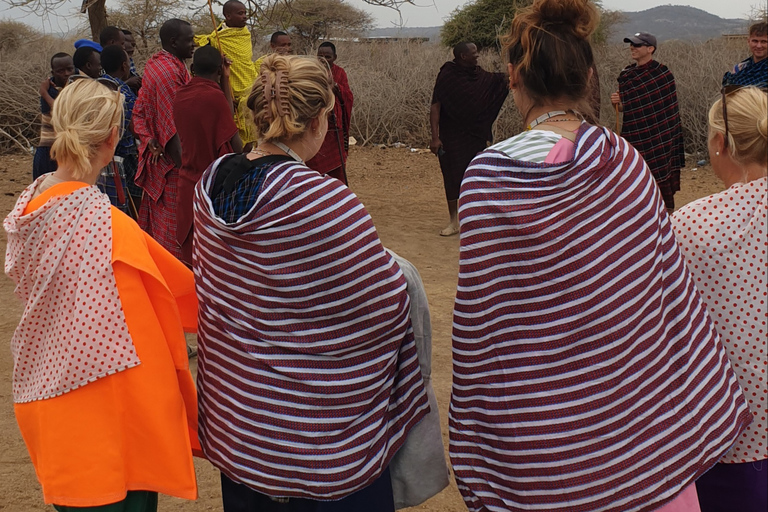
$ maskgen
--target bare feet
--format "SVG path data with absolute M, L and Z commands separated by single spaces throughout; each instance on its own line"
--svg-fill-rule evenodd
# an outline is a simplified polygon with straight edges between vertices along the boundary
M 440 236 L 446 237 L 455 235 L 459 233 L 459 226 L 457 221 L 452 221 L 449 225 L 440 232 Z

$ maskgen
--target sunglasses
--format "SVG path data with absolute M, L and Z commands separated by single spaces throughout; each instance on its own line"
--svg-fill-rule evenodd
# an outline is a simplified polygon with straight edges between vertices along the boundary
M 727 111 L 727 101 L 726 103 L 727 96 L 739 90 L 751 86 L 736 84 L 731 84 L 721 88 L 720 93 L 721 91 L 722 114 L 725 128 L 724 141 L 724 149 L 728 148 L 729 144 L 729 135 Z M 768 92 L 768 88 L 764 87 L 759 87 L 760 90 L 764 92 Z
M 630 46 L 634 48 L 637 48 L 650 46 L 650 45 L 642 43 L 641 44 L 631 43 L 630 42 Z

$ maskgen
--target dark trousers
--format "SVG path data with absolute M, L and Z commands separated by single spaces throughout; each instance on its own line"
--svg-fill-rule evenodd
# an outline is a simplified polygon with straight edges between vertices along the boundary
M 768 458 L 760 461 L 754 462 L 731 464 L 718 463 L 696 481 L 696 488 L 702 512 L 765 512 L 768 508 Z
M 57 171 L 57 163 L 50 158 L 50 147 L 46 146 L 38 146 L 36 149 L 33 160 L 33 180 L 45 174 Z
M 223 474 L 221 476 L 223 507 L 224 512 L 394 512 L 395 508 L 389 469 L 387 469 L 377 479 L 368 486 L 338 501 L 319 501 L 301 498 L 290 498 L 285 502 L 276 501 L 268 496 L 239 483 L 233 481 Z
M 158 506 L 158 493 L 147 491 L 128 491 L 125 499 L 113 504 L 91 507 L 76 507 L 53 505 L 58 512 L 157 512 Z

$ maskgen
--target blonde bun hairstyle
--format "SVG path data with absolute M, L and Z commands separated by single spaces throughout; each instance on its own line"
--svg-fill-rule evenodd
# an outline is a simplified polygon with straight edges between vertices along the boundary
M 258 139 L 264 142 L 275 140 L 289 140 L 303 135 L 312 120 L 332 110 L 334 106 L 334 97 L 329 68 L 314 57 L 290 56 L 271 54 L 261 63 L 261 76 L 256 79 L 247 100 L 247 107 L 252 111 Z M 269 101 L 264 100 L 268 94 Z
M 57 161 L 59 167 L 66 167 L 75 179 L 82 179 L 92 172 L 90 161 L 110 136 L 114 127 L 121 131 L 123 122 L 123 95 L 118 91 L 113 91 L 95 80 L 89 79 L 80 79 L 64 87 L 53 103 L 51 121 L 55 134 L 55 139 L 51 147 L 51 157 Z
M 523 87 L 536 104 L 541 104 L 549 100 L 567 100 L 583 113 L 591 112 L 591 107 L 587 98 L 589 93 L 590 69 L 595 65 L 590 40 L 599 23 L 599 13 L 591 0 L 535 0 L 532 5 L 518 10 L 507 34 L 501 39 L 510 63 L 520 75 Z
M 758 163 L 764 165 L 768 164 L 768 92 L 754 87 L 744 87 L 727 95 L 726 104 L 728 123 L 728 150 L 734 160 L 742 164 Z M 725 137 L 725 124 L 723 118 L 722 97 L 714 103 L 709 112 L 710 139 L 716 131 Z

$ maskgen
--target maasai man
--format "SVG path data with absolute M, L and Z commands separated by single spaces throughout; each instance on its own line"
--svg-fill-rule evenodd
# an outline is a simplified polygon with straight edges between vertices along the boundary
M 181 248 L 176 240 L 177 188 L 180 168 L 182 164 L 181 146 L 173 118 L 173 102 L 178 88 L 187 83 L 191 78 L 184 61 L 191 57 L 194 50 L 194 33 L 189 22 L 173 18 L 164 23 L 159 32 L 163 49 L 152 56 L 145 65 L 143 83 L 133 113 L 134 131 L 140 140 L 138 169 L 135 182 L 146 191 L 139 212 L 139 225 L 176 257 L 182 257 Z
M 248 15 L 245 5 L 237 0 L 228 0 L 223 6 L 223 14 L 225 19 L 213 33 L 206 35 L 196 36 L 195 41 L 198 46 L 212 45 L 217 47 L 221 53 L 232 61 L 230 82 L 232 90 L 232 99 L 237 109 L 234 117 L 241 139 L 245 145 L 252 145 L 255 141 L 255 133 L 245 103 L 251 88 L 257 76 L 257 71 L 254 65 L 253 59 L 251 35 L 246 25 Z
M 292 41 L 290 36 L 286 32 L 280 31 L 275 31 L 270 38 L 270 52 L 267 54 L 260 57 L 254 64 L 257 74 L 260 72 L 260 68 L 263 61 L 270 53 L 276 53 L 282 55 L 290 55 L 292 52 Z
M 181 168 L 179 172 L 177 221 L 176 233 L 177 241 L 182 249 L 182 261 L 190 267 L 192 264 L 192 237 L 194 188 L 203 173 L 214 160 L 225 154 L 242 151 L 243 147 L 238 131 L 232 116 L 233 108 L 229 79 L 230 75 L 230 65 L 228 60 L 224 60 L 218 50 L 211 46 L 204 46 L 194 53 L 192 67 L 193 78 L 189 83 L 179 88 L 173 106 L 175 126 L 183 149 Z
M 636 62 L 625 68 L 618 77 L 619 91 L 611 95 L 612 104 L 617 105 L 624 115 L 621 135 L 638 150 L 649 167 L 658 186 L 668 211 L 674 211 L 674 193 L 680 189 L 680 170 L 685 164 L 684 146 L 675 81 L 668 68 L 653 59 L 657 44 L 656 36 L 646 33 L 638 33 L 623 40 L 630 45 L 631 58 Z
M 51 75 L 43 81 L 40 89 L 41 101 L 40 99 L 41 118 L 40 141 L 36 149 L 33 162 L 33 178 L 35 179 L 45 174 L 55 171 L 57 167 L 56 162 L 50 158 L 50 149 L 55 136 L 51 123 L 51 114 L 54 100 L 73 74 L 75 70 L 72 57 L 66 53 L 57 53 L 51 59 Z
M 333 115 L 329 117 L 329 126 L 322 146 L 318 152 L 306 165 L 312 169 L 338 179 L 347 185 L 346 172 L 346 161 L 349 149 L 349 133 L 352 107 L 354 98 L 344 69 L 335 64 L 337 57 L 335 45 L 330 42 L 323 42 L 318 49 L 317 56 L 328 64 L 334 84 L 333 88 L 335 99 Z
M 78 73 L 95 79 L 100 77 L 102 73 L 102 69 L 100 59 L 100 50 L 96 50 L 92 45 L 83 45 L 74 52 L 73 61 L 75 67 Z
M 732 71 L 725 73 L 722 83 L 723 86 L 730 85 L 738 85 L 764 87 L 768 86 L 768 23 L 764 21 L 750 25 L 748 44 L 751 56 L 736 65 Z
M 462 178 L 467 167 L 476 154 L 484 149 L 492 139 L 492 126 L 509 92 L 506 75 L 502 73 L 489 73 L 477 65 L 479 55 L 475 43 L 458 43 L 453 50 L 454 60 L 444 63 L 438 75 L 433 94 L 430 112 L 431 138 L 430 150 L 438 156 L 443 177 L 450 218 L 450 224 L 440 232 L 440 236 L 450 236 L 459 233 L 457 206 Z

